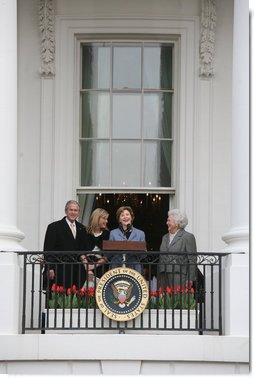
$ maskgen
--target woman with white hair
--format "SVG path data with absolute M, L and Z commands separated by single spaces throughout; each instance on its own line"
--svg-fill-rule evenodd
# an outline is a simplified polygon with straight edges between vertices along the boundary
M 167 224 L 168 228 L 168 233 L 163 236 L 160 248 L 160 252 L 165 252 L 174 253 L 174 255 L 162 254 L 159 260 L 160 284 L 164 289 L 168 286 L 176 286 L 180 285 L 181 287 L 186 285 L 191 287 L 196 277 L 196 256 L 182 255 L 177 256 L 177 253 L 197 253 L 196 242 L 194 235 L 186 231 L 185 228 L 188 224 L 188 220 L 185 214 L 178 209 L 174 209 L 168 212 Z

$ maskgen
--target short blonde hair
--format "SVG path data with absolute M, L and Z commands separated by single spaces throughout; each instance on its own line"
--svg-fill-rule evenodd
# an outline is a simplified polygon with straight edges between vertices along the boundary
M 126 210 L 130 213 L 132 219 L 132 223 L 134 219 L 134 213 L 131 207 L 129 206 L 123 206 L 119 208 L 116 213 L 116 218 L 119 223 L 119 219 L 122 212 Z
M 98 225 L 100 217 L 106 217 L 106 219 L 109 215 L 109 214 L 106 210 L 101 208 L 96 208 L 92 213 L 90 217 L 89 223 L 87 228 L 87 232 L 91 234 L 94 233 L 95 230 Z

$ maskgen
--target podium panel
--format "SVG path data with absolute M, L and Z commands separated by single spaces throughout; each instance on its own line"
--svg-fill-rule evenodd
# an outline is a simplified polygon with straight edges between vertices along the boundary
M 146 242 L 144 241 L 118 241 L 104 240 L 103 243 L 103 250 L 108 251 L 146 251 Z

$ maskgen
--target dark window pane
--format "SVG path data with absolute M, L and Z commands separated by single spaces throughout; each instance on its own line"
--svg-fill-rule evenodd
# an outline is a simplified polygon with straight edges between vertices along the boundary
M 147 187 L 171 187 L 171 161 L 172 141 L 150 141 L 148 142 L 144 142 L 143 155 L 143 169 L 144 181 L 143 185 Z
M 109 169 L 110 171 L 109 162 L 109 142 L 93 141 L 81 141 L 81 186 L 109 186 Z
M 158 89 L 172 89 L 172 46 L 163 46 L 150 46 L 144 47 L 144 72 L 143 77 L 144 83 L 143 85 L 145 89 L 151 89 L 149 88 Z
M 143 132 L 144 138 L 172 138 L 172 93 L 148 93 L 144 95 L 144 130 Z
M 118 225 L 115 215 L 118 208 L 127 205 L 132 207 L 135 217 L 134 226 L 144 231 L 146 236 L 147 248 L 150 251 L 159 251 L 162 237 L 167 231 L 166 221 L 167 217 L 167 211 L 169 208 L 169 194 L 139 193 L 117 193 L 113 194 L 103 193 L 95 193 L 91 194 L 79 194 L 79 202 L 81 207 L 80 220 L 84 225 L 88 224 L 90 215 L 95 208 L 102 208 L 108 211 L 109 215 L 107 227 L 111 230 L 119 226 Z
M 82 89 L 105 88 L 110 88 L 110 46 L 99 44 L 92 44 L 87 45 L 82 45 Z
M 81 130 L 81 138 L 109 138 L 110 122 L 110 96 L 108 93 L 96 92 L 88 93 L 90 92 L 81 94 L 82 111 Z

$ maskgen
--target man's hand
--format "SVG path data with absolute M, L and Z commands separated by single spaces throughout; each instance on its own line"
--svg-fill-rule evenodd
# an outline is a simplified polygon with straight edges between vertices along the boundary
M 55 277 L 55 274 L 53 269 L 50 269 L 49 272 L 49 277 L 52 281 Z

